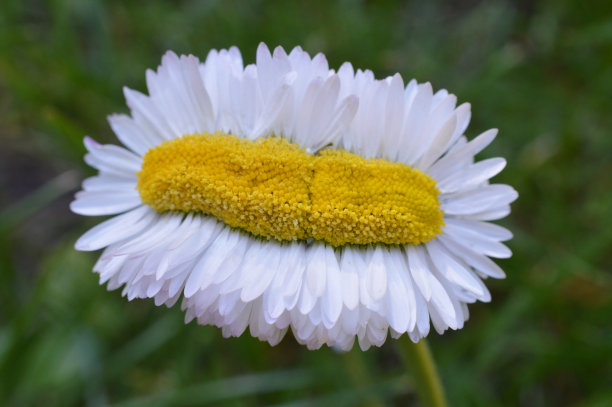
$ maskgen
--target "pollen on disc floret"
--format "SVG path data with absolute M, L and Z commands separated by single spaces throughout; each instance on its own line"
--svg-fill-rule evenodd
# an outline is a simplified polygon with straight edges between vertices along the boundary
M 333 246 L 352 244 L 420 244 L 430 240 L 440 233 L 443 222 L 435 181 L 423 173 L 404 164 L 380 160 L 369 160 L 344 150 L 327 149 L 316 155 L 309 154 L 297 145 L 279 137 L 262 138 L 252 141 L 221 132 L 188 135 L 165 142 L 147 152 L 138 179 L 138 189 L 143 202 L 159 212 L 172 211 L 195 212 L 214 216 L 232 227 L 240 228 L 264 239 L 275 239 L 281 241 L 315 239 L 324 241 Z
M 442 213 L 439 208 L 438 195 L 434 180 L 425 174 L 404 164 L 377 159 L 367 160 L 360 156 L 344 150 L 330 150 L 325 150 L 315 160 L 314 178 L 310 188 L 312 207 L 310 234 L 313 238 L 327 241 L 333 245 L 382 243 L 389 244 L 419 244 L 430 240 L 438 234 L 443 223 Z

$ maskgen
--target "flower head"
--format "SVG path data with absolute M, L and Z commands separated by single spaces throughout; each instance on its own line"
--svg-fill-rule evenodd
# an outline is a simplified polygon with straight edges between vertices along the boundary
M 490 130 L 469 141 L 463 135 L 470 118 L 470 104 L 456 105 L 456 97 L 444 90 L 434 93 L 430 84 L 404 83 L 399 74 L 378 81 L 370 71 L 356 70 L 347 62 L 338 71 L 330 70 L 322 53 L 312 58 L 298 47 L 287 54 L 279 46 L 272 55 L 263 43 L 257 51 L 257 63 L 244 67 L 238 49 L 211 51 L 203 64 L 194 57 L 166 53 L 157 71 L 147 71 L 148 96 L 126 88 L 125 95 L 132 115 L 112 115 L 108 121 L 124 147 L 99 144 L 86 137 L 87 163 L 99 170 L 99 175 L 86 179 L 70 208 L 81 215 L 117 215 L 90 230 L 75 243 L 78 250 L 104 250 L 94 269 L 111 290 L 122 286 L 127 298 L 154 298 L 156 304 L 172 305 L 181 297 L 187 320 L 220 326 L 226 336 L 239 336 L 248 326 L 252 335 L 276 345 L 290 327 L 298 341 L 313 349 L 325 344 L 349 350 L 356 336 L 362 349 L 383 344 L 389 331 L 394 338 L 406 332 L 414 342 L 428 334 L 431 322 L 437 331 L 461 328 L 468 317 L 467 303 L 491 300 L 483 278 L 504 278 L 504 273 L 490 258 L 510 257 L 510 251 L 502 242 L 513 237 L 508 230 L 487 222 L 506 217 L 517 194 L 509 185 L 489 184 L 489 179 L 504 169 L 505 159 L 497 158 L 474 162 L 474 156 L 493 140 L 497 130 Z

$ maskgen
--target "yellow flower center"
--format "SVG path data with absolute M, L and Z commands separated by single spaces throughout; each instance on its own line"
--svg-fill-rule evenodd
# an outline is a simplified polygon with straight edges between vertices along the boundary
M 221 132 L 188 135 L 168 141 L 150 150 L 145 154 L 142 169 L 138 174 L 138 190 L 143 202 L 159 212 L 172 211 L 195 212 L 214 216 L 232 227 L 239 228 L 266 239 L 287 240 L 299 240 L 314 239 L 324 241 L 333 246 L 352 244 L 420 244 L 429 241 L 441 232 L 443 217 L 434 180 L 422 172 L 407 165 L 378 159 L 367 159 L 344 150 L 326 149 L 315 155 L 309 154 L 297 145 L 279 137 L 263 138 L 251 141 Z

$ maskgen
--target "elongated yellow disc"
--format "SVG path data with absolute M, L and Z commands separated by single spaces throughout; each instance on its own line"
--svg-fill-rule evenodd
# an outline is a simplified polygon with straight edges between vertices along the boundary
M 239 228 L 266 239 L 287 240 L 303 240 L 311 238 L 324 241 L 333 246 L 352 244 L 420 244 L 429 241 L 441 232 L 443 217 L 434 180 L 422 172 L 404 164 L 364 158 L 344 150 L 326 149 L 315 155 L 309 154 L 297 145 L 279 137 L 263 138 L 253 141 L 219 132 L 188 135 L 168 141 L 148 151 L 145 155 L 137 186 L 143 202 L 159 212 L 172 211 L 195 212 L 214 216 L 232 227 Z

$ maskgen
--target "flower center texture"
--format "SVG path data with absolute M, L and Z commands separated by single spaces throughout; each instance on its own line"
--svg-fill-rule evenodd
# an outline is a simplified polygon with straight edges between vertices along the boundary
M 230 226 L 244 230 L 262 238 L 282 241 L 315 239 L 323 241 L 335 247 L 351 244 L 419 244 L 427 242 L 441 233 L 443 217 L 435 181 L 424 173 L 407 165 L 379 159 L 367 159 L 342 149 L 325 149 L 313 155 L 286 139 L 273 136 L 252 141 L 221 132 L 188 135 L 165 142 L 149 150 L 144 156 L 137 187 L 143 202 L 158 212 L 174 211 L 199 213 L 213 216 Z

